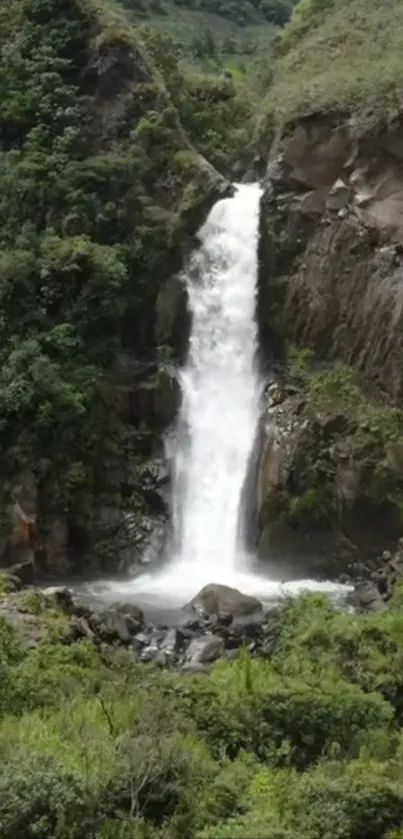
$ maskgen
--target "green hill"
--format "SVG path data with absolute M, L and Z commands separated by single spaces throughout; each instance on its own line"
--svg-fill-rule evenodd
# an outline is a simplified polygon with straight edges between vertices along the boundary
M 394 0 L 385 7 L 376 0 L 301 0 L 278 40 L 272 87 L 267 94 L 265 126 L 282 125 L 293 118 L 314 112 L 331 111 L 348 114 L 357 132 L 362 133 L 390 120 L 400 113 L 403 89 L 403 6 L 400 0 Z
M 122 5 L 136 24 L 146 23 L 161 30 L 166 35 L 171 37 L 176 47 L 180 48 L 183 57 L 192 64 L 209 65 L 212 70 L 224 65 L 233 70 L 249 60 L 269 44 L 279 27 L 283 26 L 290 17 L 295 0 L 259 0 L 236 2 L 230 0 L 122 0 Z M 232 62 L 227 60 L 235 56 L 239 62 Z

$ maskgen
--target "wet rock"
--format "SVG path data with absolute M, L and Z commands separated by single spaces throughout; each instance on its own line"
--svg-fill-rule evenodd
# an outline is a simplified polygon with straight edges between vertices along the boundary
M 143 649 L 140 655 L 140 660 L 144 662 L 149 662 L 153 661 L 157 658 L 159 651 L 157 645 L 149 645 Z
M 157 431 L 165 429 L 173 421 L 181 402 L 181 389 L 175 371 L 167 365 L 160 367 L 153 376 L 148 379 L 134 384 L 128 393 L 128 407 L 130 423 L 135 427 L 139 427 L 144 421 L 151 428 Z
M 326 204 L 327 210 L 339 212 L 348 206 L 351 196 L 352 190 L 342 179 L 338 178 L 330 190 L 327 197 Z
M 118 611 L 108 610 L 101 615 L 100 635 L 105 642 L 113 643 L 117 641 L 126 645 L 130 644 L 134 635 L 138 628 L 138 624 L 129 615 L 121 614 Z
M 156 337 L 158 344 L 171 346 L 179 360 L 183 358 L 187 349 L 190 332 L 190 313 L 188 307 L 188 297 L 186 287 L 179 277 L 174 276 L 166 280 L 159 292 L 156 303 Z
M 168 630 L 168 631 L 162 641 L 160 647 L 162 651 L 169 653 L 176 653 L 183 647 L 185 638 L 182 632 L 176 628 L 172 628 Z
M 33 559 L 29 559 L 25 561 L 14 565 L 7 570 L 10 575 L 14 578 L 18 586 L 22 587 L 32 585 L 35 579 L 35 568 Z
M 189 637 L 195 634 L 203 632 L 205 628 L 205 622 L 200 618 L 193 617 L 184 621 L 181 627 L 186 636 Z M 189 609 L 186 606 L 185 609 Z
M 259 611 L 249 615 L 243 615 L 235 617 L 229 629 L 231 635 L 239 635 L 250 638 L 255 638 L 261 636 L 265 622 L 265 617 L 263 612 Z
M 351 605 L 362 611 L 378 611 L 385 608 L 385 603 L 381 595 L 378 587 L 374 583 L 368 582 L 363 582 L 357 584 L 348 599 Z
M 185 608 L 191 608 L 196 611 L 204 613 L 208 615 L 212 615 L 218 618 L 221 614 L 234 616 L 249 615 L 257 612 L 262 611 L 262 603 L 256 598 L 242 593 L 238 590 L 224 585 L 211 583 L 205 586 L 199 592 Z
M 214 635 L 208 635 L 201 638 L 194 638 L 191 642 L 186 652 L 186 661 L 188 662 L 205 664 L 213 661 L 223 655 L 224 651 L 224 642 L 221 637 Z
M 98 640 L 97 636 L 91 628 L 85 618 L 81 617 L 73 616 L 66 634 L 65 635 L 65 640 L 69 640 L 73 641 L 81 638 L 85 638 L 95 644 L 97 644 Z
M 145 632 L 140 632 L 133 636 L 133 643 L 137 648 L 141 648 L 149 644 L 149 635 Z
M 145 621 L 143 612 L 141 608 L 136 605 L 132 603 L 124 603 L 116 602 L 110 607 L 110 611 L 112 611 L 130 618 L 140 626 L 144 626 Z
M 43 594 L 46 598 L 50 598 L 55 602 L 56 606 L 69 613 L 77 612 L 77 608 L 73 598 L 73 592 L 68 587 L 58 586 L 51 586 L 43 589 Z
M 41 564 L 41 568 L 46 572 L 51 573 L 53 577 L 59 577 L 68 576 L 72 569 L 72 564 L 69 549 L 69 527 L 66 519 L 60 517 L 47 521 L 46 534 L 43 539 L 43 548 L 44 558 Z

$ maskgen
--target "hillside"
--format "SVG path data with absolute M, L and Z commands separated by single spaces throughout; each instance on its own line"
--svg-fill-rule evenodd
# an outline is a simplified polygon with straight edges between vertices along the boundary
M 376 0 L 301 0 L 279 38 L 272 86 L 267 95 L 266 104 L 267 128 L 273 123 L 280 127 L 292 119 L 313 113 L 336 112 L 349 116 L 355 133 L 361 134 L 388 122 L 400 113 L 403 84 L 403 8 L 399 0 L 393 0 L 387 10 Z
M 115 536 L 122 516 L 147 511 L 147 504 L 137 496 L 123 465 L 125 456 L 122 435 L 131 427 L 128 418 L 129 389 L 143 376 L 152 395 L 158 365 L 156 303 L 160 288 L 181 263 L 186 241 L 226 182 L 192 146 L 160 75 L 135 31 L 119 8 L 93 0 L 6 0 L 0 8 L 1 55 L 0 60 L 0 239 L 1 253 L 0 320 L 2 325 L 0 385 L 1 415 L 0 440 L 2 484 L 1 509 L 3 562 L 32 555 L 34 539 L 37 561 L 45 570 L 69 569 L 74 554 L 79 559 L 86 550 L 106 561 L 110 536 L 114 534 L 113 562 L 119 564 Z M 116 371 L 128 365 L 132 374 Z M 136 415 L 139 426 L 146 419 Z
M 143 0 L 139 3 L 132 0 L 123 0 L 123 4 L 131 18 L 137 24 L 146 23 L 161 30 L 172 38 L 175 44 L 179 48 L 183 59 L 189 64 L 213 68 L 224 65 L 231 69 L 237 68 L 245 71 L 247 65 L 260 51 L 269 49 L 278 27 L 282 27 L 290 17 L 295 0 L 259 0 L 236 2 L 229 0 L 159 0 Z

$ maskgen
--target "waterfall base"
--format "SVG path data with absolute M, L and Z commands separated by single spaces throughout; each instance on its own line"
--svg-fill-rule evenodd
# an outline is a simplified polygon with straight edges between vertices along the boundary
M 211 583 L 222 584 L 235 588 L 246 594 L 252 595 L 260 599 L 265 609 L 269 609 L 288 596 L 293 597 L 304 591 L 314 591 L 327 594 L 337 601 L 344 601 L 349 592 L 353 590 L 352 586 L 328 580 L 304 579 L 273 580 L 261 573 L 248 572 L 243 570 L 235 571 L 230 575 L 225 570 L 221 573 L 218 567 L 213 574 L 211 568 L 200 567 L 197 571 L 192 563 L 179 562 L 169 565 L 158 573 L 146 573 L 128 580 L 111 580 L 85 585 L 88 595 L 107 604 L 117 601 L 134 602 L 143 608 L 150 618 L 163 620 L 169 623 L 169 614 L 175 624 L 178 613 L 204 586 Z

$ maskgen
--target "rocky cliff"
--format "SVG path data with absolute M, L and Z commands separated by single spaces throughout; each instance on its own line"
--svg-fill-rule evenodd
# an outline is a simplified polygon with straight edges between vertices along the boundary
M 348 5 L 335 0 L 327 5 L 300 3 L 280 42 L 265 115 L 259 127 L 262 154 L 269 149 L 262 227 L 260 297 L 260 332 L 281 363 L 286 362 L 281 382 L 268 398 L 266 430 L 258 489 L 260 520 L 259 540 L 262 552 L 297 553 L 304 544 L 309 555 L 341 557 L 350 567 L 377 554 L 382 545 L 394 545 L 402 530 L 403 472 L 399 453 L 402 445 L 402 360 L 403 131 L 399 65 L 402 43 L 401 34 L 393 31 L 392 17 L 383 14 L 377 4 L 354 0 Z M 376 53 L 378 58 L 375 75 L 371 63 Z M 393 6 L 400 21 L 401 6 Z

